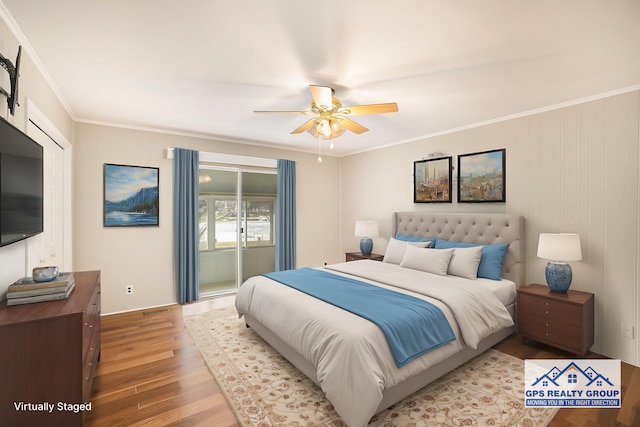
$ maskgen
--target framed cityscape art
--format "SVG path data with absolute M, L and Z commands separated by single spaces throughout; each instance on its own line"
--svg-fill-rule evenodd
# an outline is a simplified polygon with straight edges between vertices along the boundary
M 159 226 L 159 168 L 155 167 L 132 166 L 113 164 L 104 164 L 104 192 L 103 215 L 105 227 L 155 226 Z
M 452 199 L 451 193 L 452 171 L 451 165 L 452 161 L 452 156 L 432 159 L 414 161 L 414 203 L 451 203 Z
M 458 202 L 506 202 L 505 181 L 505 149 L 494 150 L 467 154 L 458 156 Z

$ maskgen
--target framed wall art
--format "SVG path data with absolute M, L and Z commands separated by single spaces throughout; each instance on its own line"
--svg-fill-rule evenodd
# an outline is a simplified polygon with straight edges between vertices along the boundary
M 452 161 L 452 157 L 445 157 L 414 161 L 414 188 L 413 195 L 414 203 L 452 203 L 451 193 L 452 171 L 451 165 Z
M 458 156 L 458 202 L 506 202 L 505 181 L 505 149 L 494 150 L 467 154 Z
M 159 226 L 159 168 L 155 167 L 134 166 L 113 164 L 104 164 L 104 190 L 103 215 L 105 227 L 155 226 Z

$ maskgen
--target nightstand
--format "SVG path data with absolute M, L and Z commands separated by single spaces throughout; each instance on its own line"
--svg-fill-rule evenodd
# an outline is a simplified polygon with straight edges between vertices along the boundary
M 517 328 L 520 335 L 582 356 L 588 352 L 594 341 L 594 294 L 580 291 L 569 290 L 565 293 L 554 293 L 545 285 L 532 284 L 517 290 Z
M 362 260 L 367 259 L 377 261 L 382 261 L 384 257 L 384 255 L 376 254 L 373 253 L 365 255 L 360 252 L 350 252 L 345 254 L 346 256 L 346 262 L 357 260 Z

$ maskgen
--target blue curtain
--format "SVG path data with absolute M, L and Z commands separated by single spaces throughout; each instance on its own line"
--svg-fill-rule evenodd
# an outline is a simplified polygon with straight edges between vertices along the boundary
M 199 155 L 198 151 L 174 148 L 174 171 L 173 180 L 174 202 L 173 210 L 174 218 L 174 254 L 176 277 L 178 288 L 178 302 L 182 304 L 198 300 L 199 296 L 199 220 L 198 216 L 199 200 L 198 178 L 199 160 Z
M 277 188 L 276 211 L 275 236 L 275 271 L 295 269 L 296 240 L 296 198 L 295 194 L 296 190 L 295 179 L 295 162 L 290 160 L 285 160 L 279 159 L 277 162 Z

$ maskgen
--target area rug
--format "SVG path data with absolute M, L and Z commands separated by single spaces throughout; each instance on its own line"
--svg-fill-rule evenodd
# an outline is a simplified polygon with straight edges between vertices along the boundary
M 320 388 L 312 382 L 265 342 L 238 317 L 233 307 L 185 317 L 185 325 L 242 427 L 299 426 L 346 427 L 345 423 L 338 416 Z M 524 361 L 494 350 L 490 350 L 373 417 L 368 425 L 378 427 L 459 426 L 511 426 L 533 427 L 546 426 L 558 410 L 551 408 L 525 408 L 522 396 L 524 376 Z

